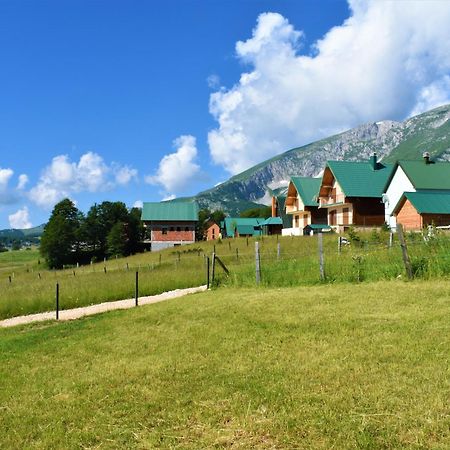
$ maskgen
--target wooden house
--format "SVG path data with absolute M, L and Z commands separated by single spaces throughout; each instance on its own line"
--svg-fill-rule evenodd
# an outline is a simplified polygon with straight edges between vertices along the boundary
M 151 251 L 161 250 L 166 248 L 195 242 L 195 230 L 198 220 L 198 205 L 194 202 L 144 202 L 141 217 L 145 230 L 145 236 L 144 243 L 150 245 Z
M 223 226 L 222 235 L 229 238 L 236 237 L 247 237 L 260 236 L 262 233 L 262 229 L 261 224 L 266 220 L 263 218 L 242 218 L 226 217 L 223 222 Z
M 393 168 L 392 164 L 384 164 L 377 161 L 377 157 L 374 153 L 367 162 L 340 161 L 328 161 L 323 174 L 319 195 L 320 208 L 327 211 L 328 225 L 340 232 L 349 226 L 366 227 L 380 226 L 384 224 L 385 218 L 385 212 L 382 197 L 386 183 L 392 172 Z
M 443 191 L 450 191 L 450 162 L 435 162 L 431 161 L 428 153 L 424 153 L 423 160 L 407 161 L 398 161 L 395 165 L 392 173 L 386 184 L 383 199 L 385 207 L 385 222 L 394 230 L 396 226 L 397 218 L 399 212 L 398 206 L 401 199 L 408 209 L 409 201 L 404 195 L 404 193 L 420 192 L 435 193 L 440 193 Z M 427 196 L 422 198 L 431 200 L 432 196 Z M 404 210 L 400 217 L 404 217 Z M 419 209 L 422 209 L 422 204 Z M 437 203 L 431 202 L 435 205 Z
M 419 231 L 428 225 L 441 226 L 450 226 L 450 190 L 440 192 L 423 190 L 425 191 L 407 192 L 403 193 L 399 201 L 393 210 L 393 214 L 399 224 L 403 225 L 404 229 L 410 231 Z
M 292 177 L 288 186 L 287 196 L 285 203 L 285 212 L 292 217 L 292 228 L 283 228 L 283 235 L 303 235 L 305 226 L 313 224 L 327 224 L 327 212 L 323 209 L 319 209 L 318 196 L 321 183 L 321 178 L 303 177 Z

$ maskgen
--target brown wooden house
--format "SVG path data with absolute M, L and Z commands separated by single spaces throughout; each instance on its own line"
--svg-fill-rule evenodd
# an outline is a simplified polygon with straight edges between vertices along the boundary
M 329 161 L 325 168 L 319 192 L 319 207 L 327 212 L 328 224 L 339 232 L 350 226 L 365 227 L 383 226 L 385 219 L 385 211 L 382 197 L 385 185 L 393 169 L 392 164 L 383 164 L 377 161 L 376 154 L 372 154 L 369 161 L 364 162 L 342 161 Z

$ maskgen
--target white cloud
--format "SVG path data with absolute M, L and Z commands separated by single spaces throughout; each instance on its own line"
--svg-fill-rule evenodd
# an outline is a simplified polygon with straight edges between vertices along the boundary
M 276 13 L 260 14 L 251 38 L 236 44 L 237 59 L 250 66 L 250 71 L 242 74 L 238 83 L 229 89 L 222 88 L 210 96 L 210 111 L 218 123 L 218 127 L 209 133 L 208 138 L 212 160 L 234 174 L 287 149 L 310 142 L 368 121 L 387 119 L 400 119 L 450 101 L 450 26 L 450 5 L 445 1 L 390 2 L 350 0 L 351 16 L 341 25 L 333 28 L 311 48 L 301 49 L 302 32 L 295 30 L 286 18 Z
M 165 197 L 163 197 L 161 201 L 167 201 L 174 200 L 176 197 L 176 195 L 172 194 L 170 195 L 169 195 Z
M 36 186 L 31 189 L 29 193 L 31 200 L 41 207 L 50 208 L 57 202 L 65 197 L 69 197 L 74 193 L 86 191 L 91 192 L 105 191 L 113 188 L 118 184 L 125 185 L 138 173 L 127 166 L 123 167 L 115 163 L 107 165 L 101 156 L 93 152 L 87 152 L 81 156 L 79 162 L 72 162 L 67 155 L 59 155 L 53 158 L 51 164 L 45 168 Z
M 128 166 L 124 166 L 122 167 L 118 167 L 115 173 L 115 178 L 116 182 L 120 185 L 127 185 L 132 179 L 136 179 L 138 174 L 136 169 L 131 168 Z
M 0 189 L 6 189 L 10 179 L 13 176 L 14 172 L 12 169 L 8 168 L 5 169 L 1 168 L 0 169 Z
M 9 168 L 0 168 L 0 205 L 12 204 L 18 201 L 19 197 L 19 194 L 16 189 L 9 188 L 9 183 L 11 179 L 14 174 L 13 170 Z
M 190 135 L 183 135 L 174 140 L 175 152 L 164 156 L 161 160 L 156 174 L 145 178 L 145 181 L 150 184 L 163 186 L 165 193 L 165 200 L 177 193 L 181 193 L 186 189 L 201 176 L 200 166 L 194 162 L 197 157 L 196 138 Z
M 9 222 L 11 228 L 22 229 L 31 228 L 32 224 L 29 217 L 29 211 L 27 207 L 26 206 L 21 209 L 20 209 L 15 213 L 12 214 L 8 216 Z
M 27 184 L 29 181 L 29 179 L 27 175 L 25 174 L 21 174 L 20 176 L 19 174 L 18 186 L 17 184 L 17 189 L 20 190 L 24 189 Z
M 143 208 L 143 201 L 141 200 L 136 200 L 133 205 L 133 207 L 138 208 Z
M 216 74 L 212 74 L 207 77 L 207 81 L 208 87 L 210 87 L 212 89 L 216 89 L 220 87 L 220 77 Z

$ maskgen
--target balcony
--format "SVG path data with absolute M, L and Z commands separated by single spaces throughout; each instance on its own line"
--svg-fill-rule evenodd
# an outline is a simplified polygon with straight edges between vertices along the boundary
M 346 198 L 344 194 L 333 195 L 335 196 L 325 197 L 320 197 L 319 200 L 319 207 L 325 207 L 332 206 L 338 204 L 343 204 L 346 202 Z

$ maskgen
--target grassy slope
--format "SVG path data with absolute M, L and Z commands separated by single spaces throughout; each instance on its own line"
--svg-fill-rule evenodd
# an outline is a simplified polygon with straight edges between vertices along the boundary
M 232 446 L 238 448 L 449 448 L 449 368 L 450 348 L 449 335 L 450 295 L 448 283 L 404 282 L 395 281 L 356 285 L 326 286 L 274 289 L 224 289 L 133 310 L 110 313 L 69 323 L 51 323 L 0 331 L 0 424 L 0 448 L 222 448 Z

